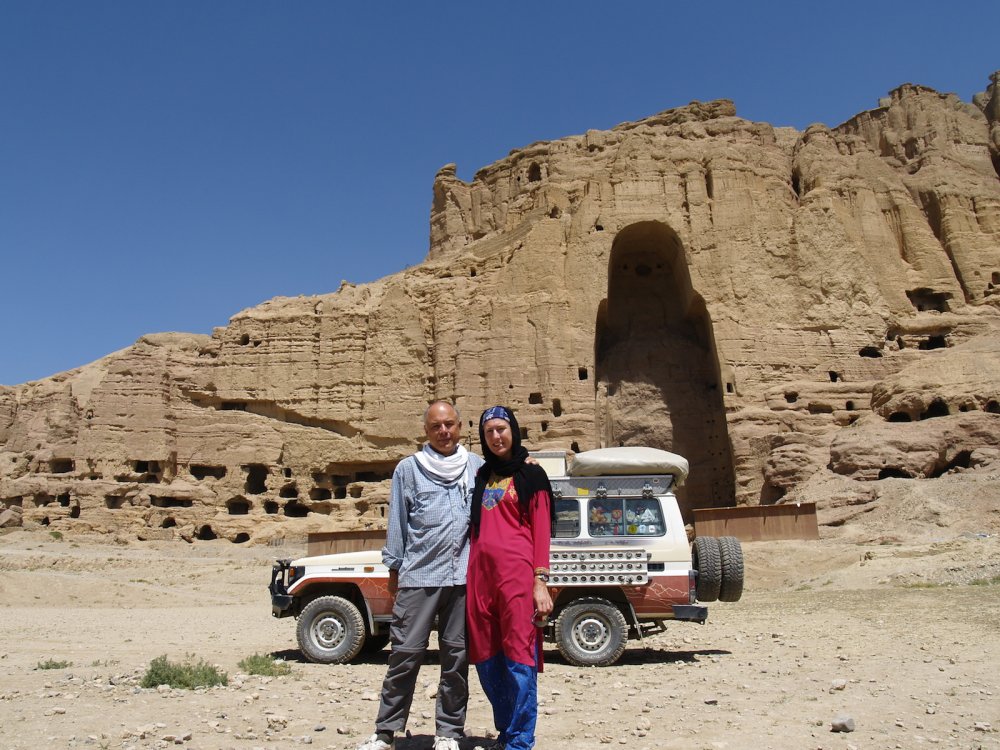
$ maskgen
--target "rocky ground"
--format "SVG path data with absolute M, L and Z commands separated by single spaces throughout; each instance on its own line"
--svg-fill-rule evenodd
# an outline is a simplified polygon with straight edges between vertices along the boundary
M 908 541 L 888 537 L 882 528 L 892 513 L 891 497 L 878 509 L 842 527 L 824 529 L 820 542 L 745 543 L 747 586 L 741 603 L 712 605 L 707 625 L 678 624 L 640 645 L 632 645 L 618 665 L 602 669 L 569 667 L 551 647 L 540 683 L 538 747 L 717 748 L 1000 748 L 1000 523 L 996 509 L 935 504 L 932 518 L 949 509 L 962 523 L 916 522 L 912 505 L 906 507 Z M 222 541 L 185 543 L 133 542 L 107 536 L 57 539 L 45 531 L 16 530 L 0 538 L 0 749 L 55 747 L 134 748 L 277 748 L 311 745 L 338 750 L 352 748 L 372 729 L 385 655 L 342 667 L 305 663 L 296 647 L 294 621 L 272 619 L 266 586 L 272 559 L 304 553 L 304 547 L 249 547 Z M 229 673 L 229 686 L 190 691 L 138 686 L 152 658 L 165 654 L 172 660 L 205 659 Z M 423 671 L 407 737 L 396 742 L 399 750 L 431 747 L 435 665 Z M 276 655 L 292 664 L 290 676 L 268 678 L 241 674 L 238 661 L 255 653 Z M 473 675 L 466 750 L 490 733 L 489 708 Z M 69 662 L 61 668 L 40 668 L 47 662 Z M 831 731 L 839 721 L 853 732 Z

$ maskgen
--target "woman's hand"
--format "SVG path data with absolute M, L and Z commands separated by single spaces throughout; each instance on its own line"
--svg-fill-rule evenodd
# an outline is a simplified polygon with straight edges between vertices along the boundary
M 533 596 L 534 606 L 539 615 L 543 616 L 547 616 L 553 611 L 553 603 L 546 583 L 538 578 L 534 578 Z

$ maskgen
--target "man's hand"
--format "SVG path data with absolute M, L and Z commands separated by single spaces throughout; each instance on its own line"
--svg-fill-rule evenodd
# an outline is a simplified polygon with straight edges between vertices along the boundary
M 398 589 L 398 570 L 390 568 L 389 572 L 388 591 L 394 598 Z

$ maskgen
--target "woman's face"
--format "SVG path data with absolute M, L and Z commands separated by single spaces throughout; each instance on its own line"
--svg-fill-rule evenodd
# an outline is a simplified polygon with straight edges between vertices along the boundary
M 489 450 L 499 458 L 505 460 L 510 458 L 512 451 L 513 438 L 510 425 L 507 421 L 499 418 L 495 418 L 486 422 L 483 427 L 484 437 Z

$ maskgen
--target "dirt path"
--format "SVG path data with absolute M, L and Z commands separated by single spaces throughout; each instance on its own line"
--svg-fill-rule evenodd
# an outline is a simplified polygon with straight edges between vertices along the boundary
M 869 547 L 836 541 L 745 545 L 749 581 L 741 603 L 711 606 L 708 625 L 678 624 L 641 645 L 631 646 L 619 664 L 602 670 L 567 666 L 552 647 L 540 683 L 539 748 L 788 748 L 1000 748 L 1000 584 L 969 585 L 1000 573 L 1000 541 L 995 537 L 958 536 L 910 546 Z M 249 548 L 225 543 L 116 545 L 106 540 L 55 540 L 43 532 L 18 531 L 0 538 L 0 749 L 58 747 L 130 748 L 282 748 L 308 744 L 339 750 L 354 747 L 372 728 L 385 657 L 334 667 L 303 662 L 295 644 L 294 621 L 271 619 L 266 585 L 272 557 L 300 555 L 302 549 Z M 227 687 L 193 691 L 143 689 L 137 686 L 150 660 L 162 654 L 179 661 L 189 654 L 221 666 L 231 677 Z M 423 671 L 407 737 L 396 742 L 399 750 L 430 748 L 435 664 Z M 292 675 L 273 679 L 241 675 L 237 662 L 253 653 L 274 653 L 292 662 Z M 466 749 L 491 728 L 488 706 L 473 675 Z M 857 727 L 852 733 L 831 733 L 831 721 L 843 714 Z M 49 659 L 73 664 L 61 669 L 37 669 Z

